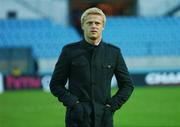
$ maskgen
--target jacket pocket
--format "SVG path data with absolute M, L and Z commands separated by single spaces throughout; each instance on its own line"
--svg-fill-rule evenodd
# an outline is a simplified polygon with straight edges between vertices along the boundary
M 77 66 L 81 67 L 86 65 L 86 63 L 84 62 L 78 62 L 80 61 L 76 62 L 78 61 L 73 61 L 72 64 L 72 66 L 79 67 Z
M 110 107 L 105 106 L 104 110 L 103 119 L 102 118 L 103 122 L 102 120 L 102 126 L 105 127 L 113 127 L 113 113 Z
M 104 63 L 102 65 L 102 69 L 106 80 L 107 79 L 111 79 L 113 75 L 114 72 L 115 64 L 111 63 Z
M 77 74 L 81 75 L 85 74 L 85 73 L 87 70 L 87 65 L 83 60 L 82 62 L 78 61 L 72 61 L 71 66 L 71 75 L 77 77 L 75 78 L 80 78 Z
M 107 69 L 110 70 L 114 68 L 114 64 L 112 63 L 103 63 L 102 65 L 103 69 Z

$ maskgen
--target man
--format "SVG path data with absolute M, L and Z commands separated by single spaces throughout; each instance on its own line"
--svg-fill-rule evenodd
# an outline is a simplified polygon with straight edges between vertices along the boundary
M 50 84 L 50 90 L 54 96 L 58 97 L 59 101 L 63 103 L 67 107 L 66 118 L 66 127 L 113 127 L 113 116 L 114 112 L 122 106 L 128 99 L 132 93 L 133 89 L 134 88 L 126 66 L 122 56 L 119 48 L 112 45 L 106 43 L 102 41 L 102 32 L 105 26 L 106 20 L 104 13 L 100 9 L 96 8 L 90 8 L 85 11 L 82 15 L 81 20 L 81 25 L 84 32 L 84 38 L 82 41 L 67 45 L 62 49 L 62 52 L 55 67 Z M 114 73 L 118 83 L 118 90 L 116 94 L 111 98 L 111 80 Z M 68 78 L 69 81 L 67 89 L 65 86 Z

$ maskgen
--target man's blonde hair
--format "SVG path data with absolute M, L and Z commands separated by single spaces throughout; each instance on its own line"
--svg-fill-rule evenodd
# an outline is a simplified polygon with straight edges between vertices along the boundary
M 106 17 L 102 10 L 96 7 L 91 8 L 88 9 L 82 14 L 81 19 L 81 24 L 82 26 L 84 22 L 86 17 L 90 14 L 98 14 L 102 16 L 103 18 L 103 26 L 105 26 L 106 22 Z

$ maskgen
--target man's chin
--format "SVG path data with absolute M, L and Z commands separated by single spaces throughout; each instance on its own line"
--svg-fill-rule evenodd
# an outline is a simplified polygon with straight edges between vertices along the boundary
M 98 38 L 96 37 L 90 37 L 91 40 L 96 40 Z

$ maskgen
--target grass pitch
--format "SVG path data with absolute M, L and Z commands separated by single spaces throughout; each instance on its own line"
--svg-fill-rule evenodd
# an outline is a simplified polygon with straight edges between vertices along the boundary
M 177 87 L 170 87 L 164 86 L 166 87 L 137 87 L 128 102 L 119 110 L 115 113 L 114 118 L 114 123 L 115 127 L 180 127 L 180 87 L 176 86 Z M 58 102 L 56 98 L 49 93 L 44 92 L 40 90 L 28 90 L 24 91 L 11 91 L 0 94 L 0 127 L 65 127 L 64 123 L 64 119 L 65 109 L 62 104 Z M 112 92 L 114 93 L 117 90 L 113 88 Z

